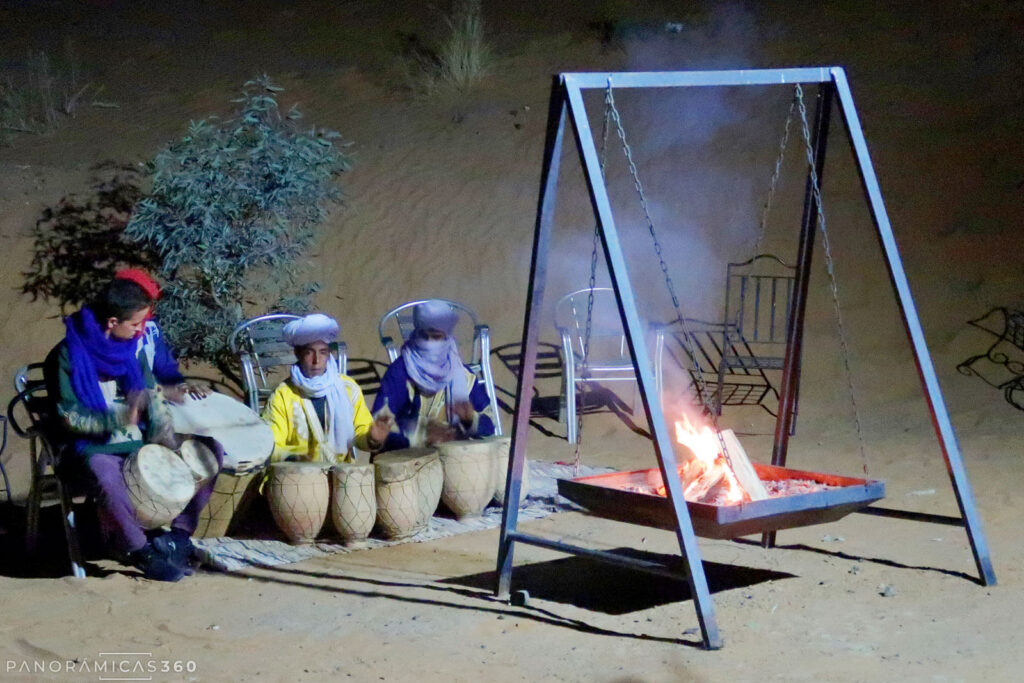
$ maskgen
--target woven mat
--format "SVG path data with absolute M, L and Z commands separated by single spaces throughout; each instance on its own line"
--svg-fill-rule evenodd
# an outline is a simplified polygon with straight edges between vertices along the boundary
M 204 567 L 224 571 L 234 571 L 250 567 L 267 567 L 298 562 L 313 557 L 372 549 L 407 543 L 421 543 L 464 533 L 500 527 L 502 508 L 495 506 L 486 509 L 481 517 L 461 521 L 451 518 L 435 516 L 431 518 L 428 528 L 410 538 L 398 540 L 369 539 L 362 545 L 353 548 L 333 543 L 319 543 L 297 546 L 279 540 L 218 538 L 196 539 L 195 544 L 202 554 Z M 572 465 L 546 462 L 528 461 L 530 489 L 525 504 L 520 507 L 519 520 L 539 519 L 560 511 L 579 510 L 578 506 L 558 495 L 556 479 L 595 475 L 612 471 L 611 469 L 581 466 L 578 475 L 574 475 Z

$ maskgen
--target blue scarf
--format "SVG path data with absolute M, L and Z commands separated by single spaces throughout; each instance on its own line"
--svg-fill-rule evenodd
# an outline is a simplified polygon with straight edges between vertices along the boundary
M 431 395 L 443 390 L 446 392 L 446 408 L 449 422 L 454 424 L 453 403 L 468 400 L 468 390 L 466 385 L 464 368 L 455 338 L 449 335 L 443 340 L 429 340 L 423 331 L 415 329 L 402 348 L 401 354 L 409 378 L 425 393 Z
M 85 307 L 65 319 L 66 338 L 72 370 L 70 379 L 75 395 L 88 409 L 107 412 L 108 406 L 100 387 L 100 377 L 116 380 L 121 390 L 126 393 L 147 388 L 136 353 L 137 339 L 125 340 L 106 337 L 90 308 Z

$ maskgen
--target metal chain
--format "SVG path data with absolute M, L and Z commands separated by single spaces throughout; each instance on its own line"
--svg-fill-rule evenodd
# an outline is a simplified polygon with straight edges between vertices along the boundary
M 614 103 L 610 77 L 606 98 L 611 110 L 612 118 L 615 122 L 635 188 L 637 192 L 661 271 L 677 317 L 676 321 L 670 323 L 678 322 L 681 328 L 683 344 L 695 370 L 694 377 L 698 387 L 697 392 L 704 408 L 711 420 L 723 454 L 728 460 L 728 449 L 718 427 L 717 413 L 712 408 L 707 391 L 707 386 L 683 313 L 666 263 L 663 256 L 663 250 L 657 236 L 653 221 L 649 211 L 648 204 L 633 156 L 625 134 L 620 115 Z
M 796 106 L 798 98 L 796 91 L 794 91 L 785 122 L 783 135 L 780 140 L 779 147 L 768 192 L 762 209 L 758 234 L 753 253 L 754 258 L 759 255 L 766 229 L 768 219 L 776 191 L 781 169 L 784 159 L 790 133 L 790 126 Z
M 864 475 L 868 475 L 868 462 L 859 410 L 855 395 L 849 358 L 850 352 L 840 307 L 837 283 L 834 271 L 834 262 L 827 230 L 820 186 L 814 159 L 814 152 L 807 120 L 807 114 L 801 86 L 796 84 L 796 98 L 799 110 L 812 189 L 817 207 L 817 218 L 820 229 L 831 293 L 836 317 L 847 387 L 854 414 L 855 425 L 863 467 Z
M 586 321 L 583 348 L 583 362 L 581 368 L 581 373 L 588 373 L 590 340 L 592 331 L 592 325 L 594 298 L 594 291 L 596 287 L 596 275 L 600 234 L 599 223 L 595 221 L 592 239 L 592 251 L 590 265 L 590 271 Z M 605 99 L 605 109 L 602 127 L 602 142 L 600 154 L 600 166 L 602 178 L 605 178 L 605 169 L 607 157 L 607 144 L 609 128 L 611 87 L 611 80 L 609 76 L 608 87 Z M 582 439 L 582 429 L 583 421 L 582 404 L 577 407 L 577 427 L 573 466 L 573 476 L 579 476 L 581 462 L 580 447 Z M 574 298 L 572 306 L 574 319 L 578 330 L 578 317 L 576 313 Z M 568 389 L 575 392 L 575 386 Z

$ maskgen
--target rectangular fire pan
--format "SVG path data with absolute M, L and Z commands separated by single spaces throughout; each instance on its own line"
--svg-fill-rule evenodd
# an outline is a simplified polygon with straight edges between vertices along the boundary
M 691 502 L 687 503 L 695 534 L 705 538 L 726 539 L 772 531 L 835 521 L 884 497 L 885 491 L 884 482 L 804 471 L 753 463 L 756 473 L 764 481 L 794 479 L 805 479 L 842 488 L 778 497 L 726 506 Z M 617 472 L 568 480 L 560 478 L 557 482 L 560 495 L 581 506 L 593 515 L 618 521 L 674 531 L 678 523 L 667 497 L 626 490 L 628 486 L 659 487 L 664 483 L 658 468 L 626 472 Z

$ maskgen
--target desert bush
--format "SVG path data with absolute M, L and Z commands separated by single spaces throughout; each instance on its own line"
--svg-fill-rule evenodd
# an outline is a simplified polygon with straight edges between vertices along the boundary
M 443 16 L 445 29 L 444 37 L 436 48 L 431 48 L 419 42 L 416 36 L 406 36 L 407 52 L 404 68 L 406 79 L 412 89 L 427 94 L 433 94 L 443 90 L 466 90 L 478 83 L 486 74 L 491 58 L 491 51 L 485 39 L 480 0 L 456 0 L 451 11 Z
M 67 195 L 54 206 L 45 208 L 33 227 L 34 247 L 30 269 L 24 273 L 25 281 L 21 290 L 35 299 L 39 298 L 58 302 L 63 315 L 95 297 L 118 268 L 133 266 L 154 270 L 159 262 L 155 252 L 123 238 L 133 206 L 143 195 L 144 173 L 139 166 L 105 162 L 94 167 L 90 193 Z
M 65 61 L 55 66 L 44 51 L 30 52 L 25 63 L 24 75 L 18 79 L 8 73 L 0 77 L 0 141 L 6 141 L 12 133 L 27 133 L 40 134 L 53 130 L 67 117 L 73 117 L 84 97 L 94 87 L 88 83 L 82 85 L 79 81 L 79 71 L 73 50 L 68 47 Z
M 304 311 L 317 285 L 300 281 L 301 261 L 314 241 L 317 228 L 327 215 L 329 202 L 340 199 L 334 178 L 351 165 L 336 131 L 300 127 L 301 115 L 296 107 L 282 113 L 277 100 L 280 90 L 263 77 L 245 83 L 236 116 L 226 120 L 211 117 L 191 124 L 186 135 L 160 152 L 152 163 L 152 192 L 137 203 L 125 235 L 160 256 L 159 272 L 166 283 L 157 309 L 162 327 L 182 357 L 214 363 L 228 378 L 234 376 L 226 345 L 228 334 L 247 315 L 274 310 Z

